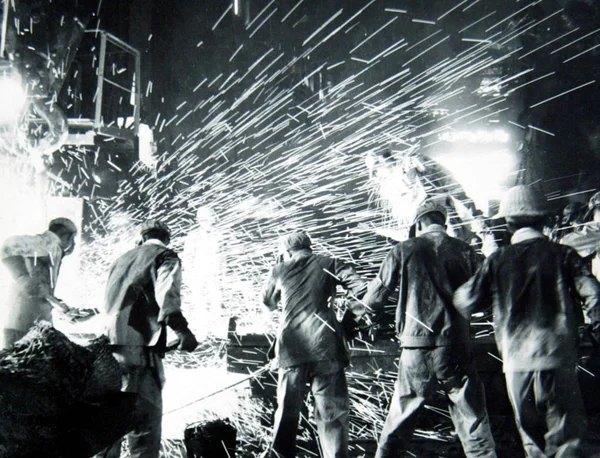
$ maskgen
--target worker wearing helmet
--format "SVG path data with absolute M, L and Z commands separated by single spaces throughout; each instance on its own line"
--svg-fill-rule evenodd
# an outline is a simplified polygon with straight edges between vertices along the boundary
M 0 340 L 3 340 L 1 348 L 8 347 L 25 335 L 37 320 L 52 321 L 52 308 L 56 307 L 65 312 L 70 308 L 54 296 L 54 291 L 63 258 L 74 251 L 77 229 L 75 225 L 69 218 L 55 218 L 49 223 L 48 230 L 39 235 L 20 235 L 7 238 L 0 250 L 0 256 L 4 265 L 9 269 L 13 282 L 8 292 L 3 310 L 5 317 L 2 321 L 4 328 Z
M 542 233 L 548 211 L 547 201 L 542 193 L 528 186 L 517 186 L 510 189 L 501 201 L 498 217 L 504 217 L 512 234 L 511 243 L 490 255 L 473 278 L 456 292 L 454 299 L 455 305 L 465 316 L 493 305 L 496 344 L 502 359 L 508 392 L 525 452 L 527 457 L 570 457 L 589 456 L 583 451 L 582 442 L 586 428 L 586 417 L 577 378 L 578 327 L 582 318 L 582 307 L 591 323 L 598 325 L 600 321 L 600 286 L 581 257 L 573 249 L 550 241 Z
M 597 279 L 600 279 L 600 192 L 593 194 L 588 204 L 584 218 L 585 224 L 580 230 L 571 233 L 562 238 L 561 243 L 575 249 L 580 256 L 590 261 L 592 272 Z
M 451 417 L 467 457 L 496 458 L 495 443 L 491 433 L 483 386 L 470 354 L 468 324 L 454 308 L 452 302 L 453 292 L 473 275 L 481 262 L 481 257 L 466 243 L 447 234 L 446 229 L 447 212 L 443 202 L 429 198 L 419 206 L 414 217 L 415 236 L 394 246 L 384 260 L 377 276 L 370 284 L 363 303 L 377 312 L 385 306 L 390 295 L 398 288 L 399 296 L 396 312 L 396 327 L 402 349 L 395 388 L 389 411 L 380 436 L 375 458 L 389 458 L 400 456 L 408 447 L 416 425 L 416 418 L 426 402 L 435 393 L 437 384 L 446 394 L 451 402 Z
M 198 343 L 181 311 L 181 264 L 176 252 L 166 247 L 170 242 L 171 233 L 167 225 L 155 218 L 142 223 L 140 230 L 141 244 L 120 256 L 112 265 L 107 282 L 104 306 L 106 325 L 105 333 L 108 337 L 115 357 L 119 362 L 124 373 L 123 391 L 137 393 L 135 429 L 127 435 L 131 457 L 158 458 L 160 449 L 162 414 L 162 388 L 165 380 L 162 361 L 166 348 L 166 326 L 172 328 L 179 338 L 178 350 L 193 351 Z M 120 457 L 121 440 L 100 455 L 109 458 Z

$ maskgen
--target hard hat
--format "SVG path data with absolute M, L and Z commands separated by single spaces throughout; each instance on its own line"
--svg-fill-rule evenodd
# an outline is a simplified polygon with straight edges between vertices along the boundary
M 441 213 L 447 219 L 447 210 L 442 200 L 435 198 L 429 198 L 420 204 L 415 213 L 413 219 L 413 224 L 415 224 L 418 220 L 420 218 L 428 213 L 437 212 Z
M 549 213 L 548 203 L 544 194 L 540 191 L 529 186 L 521 185 L 510 188 L 501 200 L 498 213 L 494 218 L 502 218 L 530 216 L 543 216 Z
M 309 249 L 311 246 L 311 239 L 305 231 L 295 231 L 282 237 L 279 242 L 279 249 L 280 253 L 287 251 L 305 249 Z
M 140 227 L 140 236 L 142 237 L 146 236 L 149 232 L 155 231 L 160 232 L 166 235 L 170 238 L 171 234 L 169 227 L 161 221 L 157 219 L 147 219 Z
M 593 214 L 594 210 L 600 206 L 600 192 L 596 192 L 590 199 L 588 205 L 588 209 L 584 217 L 584 220 L 589 220 Z

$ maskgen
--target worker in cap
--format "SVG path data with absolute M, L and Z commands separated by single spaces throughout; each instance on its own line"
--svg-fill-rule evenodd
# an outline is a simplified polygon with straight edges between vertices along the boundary
M 436 392 L 436 386 L 445 392 L 452 405 L 450 413 L 466 457 L 496 457 L 495 448 L 485 404 L 484 390 L 470 353 L 468 323 L 452 306 L 452 296 L 455 290 L 473 275 L 481 263 L 481 257 L 467 243 L 446 234 L 446 208 L 436 199 L 427 199 L 416 209 L 414 222 L 415 236 L 394 246 L 386 256 L 375 279 L 370 283 L 363 302 L 377 314 L 384 313 L 389 297 L 399 288 L 399 297 L 395 314 L 397 331 L 402 349 L 394 393 L 378 444 L 375 458 L 389 458 L 398 456 L 408 449 L 416 424 L 417 415 Z
M 104 304 L 105 330 L 115 357 L 121 365 L 124 376 L 123 391 L 137 393 L 136 412 L 136 423 L 132 432 L 127 435 L 130 455 L 148 458 L 158 458 L 160 450 L 162 415 L 162 390 L 165 380 L 162 360 L 166 350 L 166 326 L 170 327 L 179 339 L 177 350 L 192 352 L 198 343 L 181 311 L 181 263 L 176 253 L 167 246 L 170 242 L 171 232 L 165 223 L 156 219 L 149 219 L 140 226 L 141 245 L 123 254 L 113 263 L 107 280 Z M 121 444 L 121 439 L 98 456 L 116 458 L 120 456 Z
M 279 253 L 282 257 L 286 252 L 301 250 L 310 250 L 312 242 L 309 236 L 306 232 L 302 231 L 296 231 L 281 237 L 279 244 Z
M 274 365 L 279 371 L 277 393 L 278 401 L 270 457 L 296 458 L 296 438 L 301 410 L 306 396 L 306 383 L 310 384 L 314 402 L 316 422 L 323 458 L 348 458 L 349 403 L 345 369 L 349 362 L 342 324 L 337 319 L 331 304 L 335 297 L 337 284 L 349 292 L 348 310 L 343 321 L 358 321 L 365 311 L 359 300 L 366 288 L 366 284 L 352 266 L 338 259 L 313 253 L 311 247 L 311 239 L 305 231 L 296 231 L 283 236 L 279 241 L 280 261 L 272 268 L 264 285 L 262 297 L 264 305 L 270 310 L 281 309 L 282 313 L 275 346 Z
M 516 422 L 527 457 L 571 457 L 588 456 L 581 445 L 586 429 L 586 416 L 577 380 L 578 326 L 583 310 L 589 323 L 597 328 L 600 321 L 600 286 L 590 271 L 586 263 L 572 248 L 552 242 L 542 234 L 548 211 L 548 205 L 544 195 L 533 187 L 520 185 L 510 189 L 501 200 L 499 214 L 505 218 L 512 236 L 510 245 L 501 248 L 489 256 L 473 278 L 455 293 L 454 300 L 456 307 L 466 316 L 493 306 L 495 337 Z
M 46 231 L 37 235 L 18 235 L 7 238 L 0 249 L 0 258 L 10 273 L 12 282 L 5 296 L 5 303 L 2 309 L 4 316 L 0 321 L 4 325 L 0 337 L 2 348 L 8 347 L 25 335 L 35 322 L 41 320 L 52 321 L 52 311 L 55 307 L 61 312 L 67 312 L 70 308 L 54 296 L 54 292 L 62 260 L 74 250 L 77 231 L 75 224 L 68 218 L 61 217 L 51 220 Z
M 574 248 L 578 254 L 589 262 L 591 266 L 592 272 L 597 279 L 600 279 L 600 191 L 591 197 L 587 206 L 587 210 L 583 218 L 586 223 L 576 230 L 566 235 L 561 239 L 561 243 Z

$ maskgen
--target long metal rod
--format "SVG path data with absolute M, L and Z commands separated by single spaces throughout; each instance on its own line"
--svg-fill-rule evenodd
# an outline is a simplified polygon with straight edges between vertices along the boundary
M 2 29 L 2 33 L 0 43 L 0 58 L 5 58 L 5 51 L 8 19 L 9 9 L 9 0 L 3 0 L 3 6 Z
M 104 81 L 118 88 L 131 94 L 133 91 L 111 80 L 107 78 L 104 78 Z M 137 91 L 136 92 L 137 94 Z
M 106 52 L 106 35 L 102 32 L 101 37 L 100 55 L 98 71 L 97 86 L 97 91 L 96 95 L 94 127 L 98 129 L 102 126 L 102 113 L 101 113 L 103 93 L 104 76 Z
M 250 379 L 254 378 L 264 372 L 269 371 L 269 363 L 261 368 L 252 373 L 248 376 L 234 383 L 216 391 L 207 395 L 176 408 L 169 411 L 163 414 L 163 417 L 171 413 L 175 412 L 211 397 L 234 387 Z

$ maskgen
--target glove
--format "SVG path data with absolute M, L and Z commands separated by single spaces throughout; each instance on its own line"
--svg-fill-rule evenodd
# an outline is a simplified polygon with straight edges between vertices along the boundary
M 344 335 L 347 341 L 353 340 L 358 334 L 357 322 L 356 324 L 353 313 L 348 309 L 344 314 L 341 322 Z
M 600 345 L 600 322 L 592 324 L 587 324 L 580 326 L 578 330 L 579 332 L 579 337 L 582 341 L 586 341 L 591 343 L 596 346 Z
M 182 331 L 176 331 L 176 334 L 179 340 L 179 344 L 177 349 L 181 351 L 191 352 L 195 350 L 198 346 L 198 342 L 193 333 L 187 327 Z
M 193 333 L 189 330 L 187 321 L 181 312 L 173 312 L 166 317 L 165 320 L 166 325 L 170 327 L 176 334 L 179 340 L 178 350 L 191 352 L 199 345 Z

